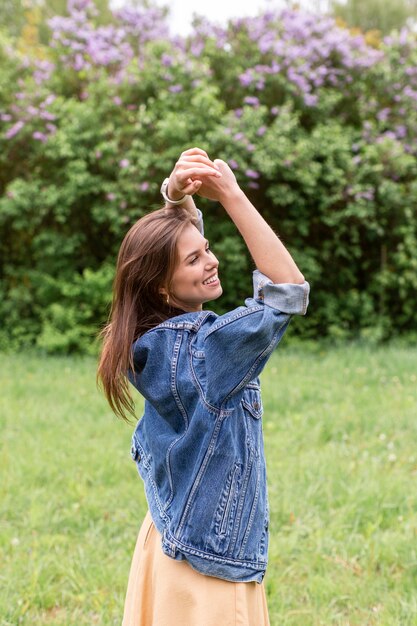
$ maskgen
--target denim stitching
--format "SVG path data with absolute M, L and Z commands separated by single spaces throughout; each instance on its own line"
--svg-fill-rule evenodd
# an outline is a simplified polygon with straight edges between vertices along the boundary
M 256 305 L 249 308 L 246 308 L 231 316 L 225 319 L 220 323 L 216 324 L 215 322 L 206 334 L 204 340 L 217 330 L 229 324 L 236 320 L 264 309 L 264 306 L 260 305 Z
M 249 459 L 247 469 L 243 483 L 242 488 L 241 494 L 239 499 L 236 514 L 234 528 L 232 534 L 231 540 L 227 554 L 230 556 L 232 556 L 239 533 L 241 520 L 246 494 L 247 491 L 254 458 L 254 453 L 252 449 L 249 449 Z
M 185 522 L 194 499 L 194 495 L 198 488 L 207 466 L 213 455 L 217 439 L 223 419 L 222 413 L 221 412 L 215 423 L 213 433 L 201 466 L 198 472 L 185 506 L 178 529 L 178 535 L 181 535 Z
M 186 429 L 188 429 L 188 416 L 185 408 L 182 403 L 176 386 L 177 378 L 177 368 L 178 356 L 183 337 L 183 333 L 179 332 L 176 340 L 174 346 L 172 361 L 171 376 L 171 390 L 175 399 L 177 405 L 184 419 Z
M 193 358 L 191 346 L 191 342 L 190 341 L 189 350 L 189 357 L 190 367 L 193 379 L 197 388 L 200 398 L 205 406 L 212 412 L 218 415 L 221 411 L 221 409 L 214 406 L 207 402 L 206 397 L 205 399 L 204 391 L 199 380 L 193 364 Z M 224 415 L 233 413 L 233 409 L 227 409 L 223 411 Z
M 260 560 L 252 561 L 252 560 L 220 557 L 200 549 L 197 549 L 187 544 L 185 544 L 175 537 L 167 530 L 166 532 L 166 536 L 169 541 L 185 552 L 224 564 L 228 564 L 233 565 L 238 564 L 249 569 L 258 569 L 260 565 L 262 568 L 267 565 L 267 561 Z
M 260 486 L 260 465 L 259 458 L 257 458 L 257 464 L 256 462 L 257 472 L 257 479 L 255 493 L 250 515 L 247 528 L 244 536 L 240 552 L 239 553 L 239 558 L 243 557 L 246 546 L 253 523 L 256 509 L 259 498 Z
M 144 454 L 140 462 L 146 470 L 149 482 L 151 486 L 154 496 L 157 507 L 158 507 L 161 518 L 164 519 L 166 524 L 170 521 L 164 510 L 158 494 L 157 488 L 151 474 L 151 467 L 149 463 L 151 456 Z M 144 450 L 135 438 L 136 444 L 139 450 L 144 452 Z M 137 463 L 138 468 L 140 463 Z
M 171 390 L 177 405 L 184 419 L 185 425 L 185 433 L 173 441 L 166 452 L 165 461 L 167 469 L 167 474 L 170 486 L 170 494 L 164 508 L 165 511 L 170 504 L 173 498 L 173 482 L 170 461 L 170 454 L 173 447 L 184 436 L 188 429 L 188 415 L 181 401 L 176 385 L 176 372 L 178 360 L 178 356 L 182 340 L 182 332 L 179 332 L 176 340 L 174 346 L 172 361 L 171 378 Z
M 250 381 L 252 376 L 258 365 L 258 362 L 270 353 L 273 349 L 281 330 L 285 324 L 288 324 L 291 318 L 288 314 L 286 318 L 277 331 L 274 335 L 270 343 L 265 349 L 258 357 L 249 371 L 242 381 L 229 393 L 224 400 L 222 404 L 226 403 L 231 396 L 235 394 Z

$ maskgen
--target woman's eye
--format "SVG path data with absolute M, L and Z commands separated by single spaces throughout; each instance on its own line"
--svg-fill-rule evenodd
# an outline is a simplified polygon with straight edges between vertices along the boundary
M 195 263 L 198 259 L 198 257 L 196 257 L 190 261 L 190 264 L 195 264 Z M 211 251 L 210 247 L 208 247 L 206 248 L 206 252 L 212 253 L 211 252 Z

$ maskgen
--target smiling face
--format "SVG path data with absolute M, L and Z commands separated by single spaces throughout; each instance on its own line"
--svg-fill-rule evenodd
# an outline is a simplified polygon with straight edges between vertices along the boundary
M 203 303 L 216 299 L 222 294 L 222 288 L 217 273 L 219 262 L 210 249 L 207 241 L 193 224 L 189 224 L 184 229 L 178 239 L 177 246 L 178 262 L 173 274 L 169 294 L 169 304 L 188 312 L 201 311 Z

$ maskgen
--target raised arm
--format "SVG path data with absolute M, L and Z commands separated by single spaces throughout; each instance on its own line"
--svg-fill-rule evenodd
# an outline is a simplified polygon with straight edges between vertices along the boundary
M 222 177 L 205 177 L 197 193 L 202 196 L 210 199 L 219 201 L 233 221 L 244 239 L 258 270 L 267 276 L 274 283 L 283 283 L 302 284 L 306 280 L 288 251 L 275 233 L 239 187 L 234 174 L 228 165 L 223 161 L 216 159 L 213 163 L 219 167 Z

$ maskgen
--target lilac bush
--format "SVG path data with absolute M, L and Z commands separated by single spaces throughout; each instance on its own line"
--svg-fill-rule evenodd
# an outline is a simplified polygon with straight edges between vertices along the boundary
M 296 331 L 306 336 L 387 338 L 394 333 L 416 330 L 417 314 L 411 303 L 417 284 L 416 180 L 417 134 L 417 40 L 407 29 L 390 35 L 376 47 L 368 46 L 365 36 L 341 27 L 332 18 L 292 9 L 232 20 L 223 28 L 197 17 L 192 34 L 186 38 L 170 35 L 164 10 L 159 8 L 127 7 L 113 12 L 111 23 L 102 24 L 92 0 L 69 0 L 66 15 L 49 19 L 50 43 L 30 57 L 18 54 L 9 43 L 0 45 L 0 131 L 1 151 L 0 246 L 2 262 L 1 312 L 10 330 L 1 330 L 0 344 L 34 342 L 50 350 L 87 350 L 108 302 L 115 254 L 123 234 L 139 216 L 160 203 L 159 186 L 181 150 L 195 144 L 228 161 L 243 188 L 276 229 L 291 241 L 292 251 L 312 286 L 313 310 Z M 200 203 L 208 208 L 206 220 L 224 267 L 225 297 L 214 305 L 219 313 L 239 302 L 249 289 L 251 264 L 240 239 L 220 208 Z

